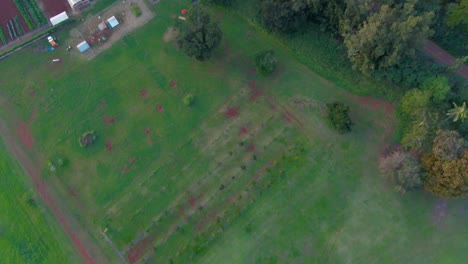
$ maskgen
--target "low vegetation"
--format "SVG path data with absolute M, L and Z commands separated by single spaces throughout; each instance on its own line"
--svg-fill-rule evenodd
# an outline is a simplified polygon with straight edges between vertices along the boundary
M 350 109 L 350 107 L 340 102 L 332 102 L 334 103 L 330 103 L 326 104 L 327 110 L 327 119 L 330 125 L 339 132 L 342 133 L 346 133 L 351 131 L 351 128 L 353 124 L 349 115 Z
M 137 17 L 141 16 L 142 12 L 140 8 L 137 4 L 132 4 L 131 6 L 131 10 L 133 14 Z
M 278 60 L 273 50 L 267 50 L 259 53 L 255 56 L 255 64 L 258 70 L 263 74 L 267 75 L 271 75 L 276 69 L 277 64 Z

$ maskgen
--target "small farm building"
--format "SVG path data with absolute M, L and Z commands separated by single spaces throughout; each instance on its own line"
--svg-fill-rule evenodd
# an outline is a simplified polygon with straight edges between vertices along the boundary
M 108 23 L 109 28 L 112 28 L 110 29 L 117 27 L 115 26 L 119 25 L 119 23 L 115 16 L 110 17 L 107 21 L 107 25 Z
M 68 0 L 68 2 L 73 10 L 75 11 L 79 11 L 86 7 L 90 6 L 90 0 Z
M 103 22 L 99 24 L 98 27 L 100 31 L 102 31 L 106 29 L 107 28 L 107 24 L 104 22 Z
M 78 50 L 82 53 L 83 53 L 89 49 L 90 49 L 90 48 L 89 44 L 85 41 L 84 41 L 80 43 L 76 46 Z
M 60 23 L 69 19 L 69 18 L 66 12 L 65 11 L 61 13 L 51 18 L 50 17 L 50 21 L 52 25 L 53 26 L 54 26 Z

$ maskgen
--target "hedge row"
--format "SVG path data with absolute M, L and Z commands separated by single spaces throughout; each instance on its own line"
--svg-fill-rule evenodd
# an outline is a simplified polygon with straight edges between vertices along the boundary
M 23 2 L 27 7 L 29 12 L 38 23 L 37 26 L 43 25 L 47 23 L 47 21 L 41 10 L 38 5 L 36 1 L 37 0 L 23 0 Z
M 21 14 L 30 30 L 32 30 L 46 23 L 47 21 L 39 7 L 35 1 L 36 0 L 14 0 L 14 2 Z
M 23 5 L 22 5 L 20 0 L 14 0 L 14 2 L 21 14 L 30 30 L 33 30 L 34 28 L 34 26 L 26 10 Z

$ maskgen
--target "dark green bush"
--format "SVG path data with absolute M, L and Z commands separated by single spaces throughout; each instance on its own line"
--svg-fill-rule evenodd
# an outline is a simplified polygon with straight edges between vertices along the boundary
M 277 62 L 278 61 L 273 50 L 267 50 L 259 53 L 255 56 L 255 62 L 256 66 L 260 72 L 261 72 L 268 75 L 273 73 L 274 72 L 276 68 Z
M 345 133 L 351 131 L 352 122 L 349 116 L 349 112 L 350 110 L 349 106 L 339 102 L 332 102 L 334 103 L 330 103 L 326 104 L 328 112 L 327 113 L 327 119 L 330 125 L 339 132 L 341 133 Z

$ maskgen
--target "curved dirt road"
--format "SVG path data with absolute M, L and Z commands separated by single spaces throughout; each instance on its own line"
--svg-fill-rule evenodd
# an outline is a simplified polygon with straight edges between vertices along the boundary
M 423 49 L 423 50 L 426 54 L 434 59 L 440 63 L 445 65 L 449 65 L 453 63 L 456 59 L 450 54 L 435 43 L 432 41 L 428 40 L 424 42 Z M 464 65 L 462 69 L 457 72 L 457 74 L 467 79 L 468 79 L 468 66 Z

